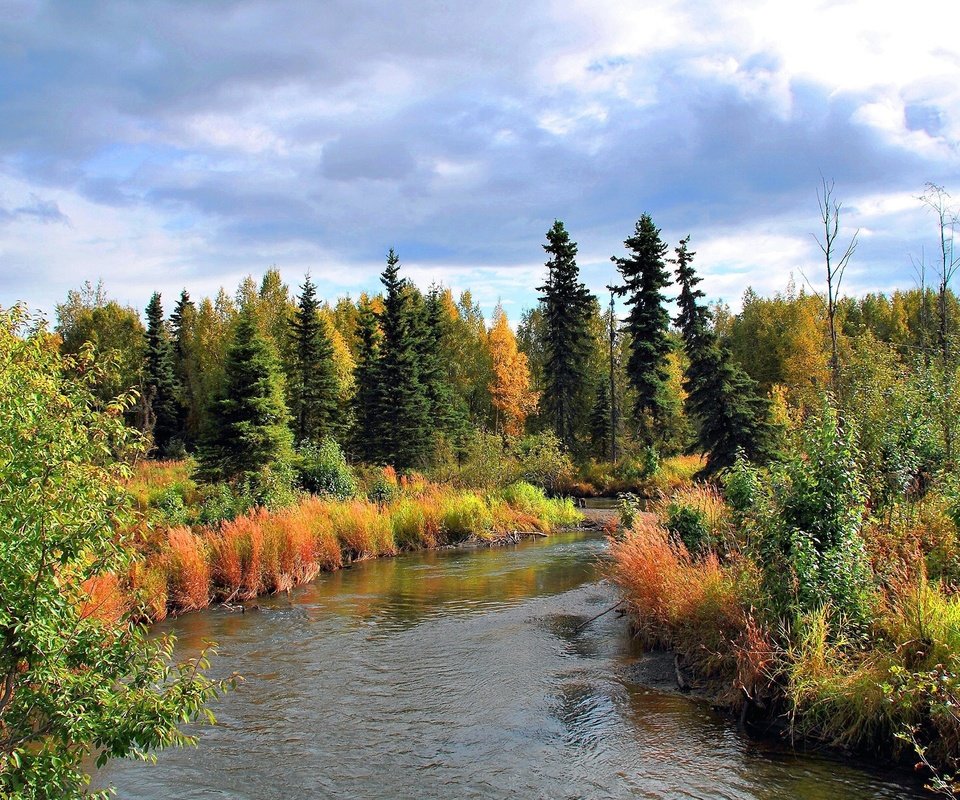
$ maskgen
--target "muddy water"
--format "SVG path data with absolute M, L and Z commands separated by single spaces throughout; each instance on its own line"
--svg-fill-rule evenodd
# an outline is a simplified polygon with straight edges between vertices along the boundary
M 97 785 L 114 784 L 121 798 L 237 798 L 255 800 L 290 798 L 786 798 L 915 798 L 919 788 L 870 767 L 810 756 L 742 737 L 732 723 L 695 700 L 645 689 L 631 680 L 638 657 L 623 622 L 610 613 L 577 633 L 578 624 L 616 601 L 613 590 L 599 578 L 598 562 L 605 552 L 602 538 L 570 533 L 500 549 L 432 552 L 373 562 L 325 576 L 287 598 L 271 598 L 246 615 L 216 610 L 187 616 L 168 624 L 178 635 L 182 654 L 194 653 L 206 638 L 220 642 L 214 673 L 240 672 L 247 680 L 215 707 L 220 725 L 202 730 L 198 749 L 163 751 L 156 765 L 115 761 L 96 777 Z

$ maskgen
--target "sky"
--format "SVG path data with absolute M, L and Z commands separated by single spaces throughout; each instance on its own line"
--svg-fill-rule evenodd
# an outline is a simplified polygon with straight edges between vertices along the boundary
M 377 290 L 388 247 L 397 249 L 404 274 L 426 289 L 433 282 L 472 293 L 488 314 L 499 300 L 514 323 L 534 303 L 545 274 L 544 233 L 560 218 L 579 247 L 580 275 L 597 294 L 617 278 L 613 263 L 642 213 L 649 213 L 671 247 L 688 234 L 707 297 L 737 306 L 748 285 L 765 295 L 785 288 L 790 279 L 822 288 L 817 190 L 826 179 L 841 203 L 839 244 L 860 233 L 843 288 L 853 294 L 915 286 L 917 265 L 935 263 L 939 241 L 936 217 L 919 199 L 928 181 L 944 187 L 960 209 L 960 4 L 948 0 L 804 2 L 658 0 L 485 2 L 220 0 L 127 2 L 0 0 L 0 307 L 21 301 L 51 317 L 69 289 L 102 279 L 109 297 L 140 309 L 159 290 L 169 311 L 184 286 L 197 299 L 276 266 L 294 292 L 308 270 L 325 298 Z

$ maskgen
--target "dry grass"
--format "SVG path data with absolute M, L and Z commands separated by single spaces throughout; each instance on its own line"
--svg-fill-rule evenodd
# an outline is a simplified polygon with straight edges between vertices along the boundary
M 116 575 L 108 573 L 88 579 L 82 585 L 83 594 L 86 598 L 80 609 L 81 618 L 92 617 L 108 623 L 114 623 L 121 619 L 129 609 L 129 599 Z
M 176 527 L 168 530 L 168 588 L 169 600 L 175 609 L 182 612 L 204 608 L 210 603 L 211 572 L 210 565 L 207 559 L 207 548 L 202 538 L 186 527 Z
M 750 613 L 747 598 L 759 577 L 749 563 L 734 562 L 724 565 L 712 551 L 694 559 L 686 547 L 657 522 L 644 515 L 622 539 L 611 542 L 612 579 L 623 590 L 634 617 L 637 633 L 648 646 L 670 648 L 683 655 L 698 675 L 734 705 L 742 701 L 744 693 L 752 699 L 767 692 L 771 681 L 774 650 L 768 633 Z
M 536 511 L 516 507 L 500 498 L 484 498 L 473 493 L 430 484 L 418 475 L 399 480 L 386 468 L 384 479 L 405 486 L 405 492 L 387 506 L 366 500 L 338 501 L 309 498 L 295 507 L 275 512 L 258 509 L 215 526 L 179 527 L 143 531 L 131 539 L 143 556 L 131 570 L 128 587 L 108 578 L 90 584 L 90 610 L 97 602 L 105 608 L 136 608 L 139 617 L 158 621 L 171 612 L 180 613 L 205 608 L 213 600 L 248 600 L 265 593 L 283 592 L 312 579 L 320 572 L 342 568 L 344 561 L 394 555 L 400 551 L 433 547 L 470 537 L 487 538 L 519 531 L 549 531 L 552 517 L 565 522 L 571 518 L 572 504 L 547 501 Z M 186 469 L 184 462 L 152 462 L 141 465 L 138 477 L 149 490 L 176 482 Z

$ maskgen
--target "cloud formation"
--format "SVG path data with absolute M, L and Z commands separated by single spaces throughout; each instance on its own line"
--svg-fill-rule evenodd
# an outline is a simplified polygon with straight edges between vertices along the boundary
M 0 289 L 0 306 L 21 299 L 48 310 L 84 278 L 103 278 L 111 295 L 141 308 L 155 287 L 171 300 L 184 284 L 196 296 L 275 264 L 294 285 L 308 268 L 329 295 L 375 288 L 387 247 L 396 247 L 413 276 L 473 290 L 488 309 L 499 297 L 518 310 L 533 303 L 543 256 L 540 245 L 553 219 L 561 217 L 580 244 L 581 266 L 594 291 L 613 280 L 610 261 L 642 212 L 649 212 L 671 242 L 691 233 L 707 291 L 734 303 L 748 284 L 764 292 L 784 287 L 791 271 L 816 272 L 816 190 L 822 175 L 835 180 L 847 227 L 864 233 L 849 279 L 851 291 L 910 285 L 910 257 L 934 246 L 933 222 L 916 199 L 928 179 L 960 193 L 960 47 L 956 42 L 960 11 L 935 0 L 918 0 L 907 14 L 862 0 L 810 4 L 693 2 L 687 1 L 485 3 L 344 1 L 316 4 L 258 0 L 99 2 L 70 3 L 0 0 Z

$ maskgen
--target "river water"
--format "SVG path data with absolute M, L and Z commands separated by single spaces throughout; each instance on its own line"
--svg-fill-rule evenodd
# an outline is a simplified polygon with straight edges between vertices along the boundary
M 220 643 L 212 674 L 241 673 L 245 683 L 214 706 L 219 725 L 202 729 L 199 748 L 162 751 L 156 765 L 114 761 L 96 776 L 95 785 L 115 785 L 121 798 L 277 800 L 289 798 L 672 798 L 841 799 L 921 797 L 919 786 L 877 768 L 792 752 L 776 743 L 752 741 L 700 701 L 639 686 L 632 678 L 639 655 L 623 620 L 610 613 L 577 632 L 577 625 L 617 601 L 613 588 L 602 580 L 603 538 L 573 532 L 494 549 L 436 551 L 365 563 L 326 576 L 286 597 L 263 599 L 259 609 L 243 614 L 214 610 L 185 616 L 159 627 L 177 632 L 180 655 L 194 654 L 206 639 Z

